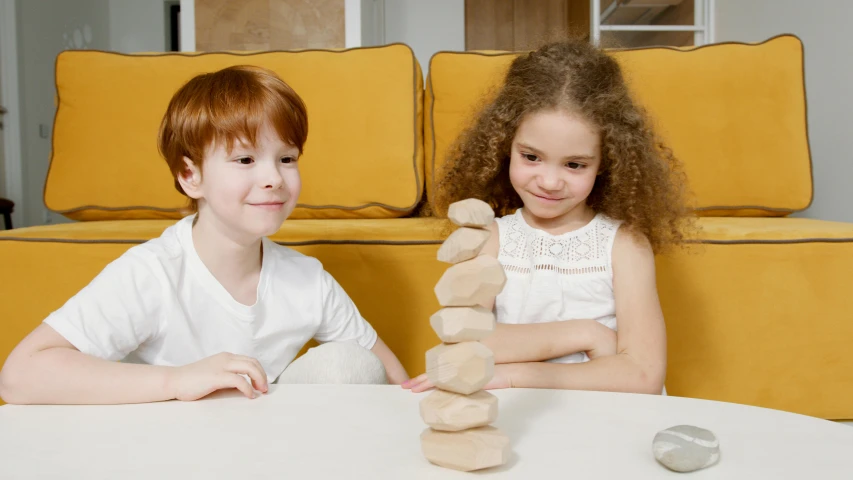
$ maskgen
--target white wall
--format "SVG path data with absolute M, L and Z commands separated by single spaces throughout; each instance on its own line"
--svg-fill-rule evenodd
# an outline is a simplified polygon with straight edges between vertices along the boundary
M 7 195 L 6 190 L 6 179 L 5 174 L 6 168 L 4 150 L 5 152 L 4 139 L 4 135 L 6 135 L 6 130 L 0 131 L 0 197 L 4 197 Z M 3 119 L 4 115 L 0 115 L 0 122 L 8 122 L 8 119 Z M 2 76 L 0 76 L 0 92 L 2 92 Z M 2 94 L 0 94 L 0 105 L 3 105 L 3 101 Z M 2 68 L 1 64 L 0 68 Z
M 18 45 L 19 85 L 22 116 L 21 132 L 24 187 L 23 226 L 42 224 L 48 221 L 62 221 L 62 217 L 54 214 L 48 216 L 43 200 L 43 188 L 50 160 L 52 127 L 55 110 L 55 92 L 54 63 L 57 55 L 64 49 L 109 49 L 109 0 L 18 0 L 16 5 Z
M 385 27 L 384 38 L 385 43 L 393 43 L 400 42 L 408 44 L 413 50 L 425 74 L 428 68 L 428 62 L 433 54 L 442 50 L 450 50 L 463 51 L 465 46 L 464 9 L 464 0 L 384 0 L 384 23 Z
M 15 202 L 18 206 L 12 213 L 12 219 L 13 225 L 21 225 L 23 216 L 21 207 L 23 191 L 21 170 L 20 139 L 20 99 L 18 93 L 17 41 L 16 24 L 17 17 L 16 10 L 16 0 L 0 0 L 0 77 L 2 81 L 0 88 L 0 102 L 8 111 L 3 117 L 4 127 L 0 135 L 3 139 L 0 155 L 3 157 L 2 196 Z
M 853 15 L 853 3 L 848 0 L 716 0 L 716 42 L 733 41 L 757 42 L 782 33 L 793 33 L 803 40 L 805 51 L 806 81 L 809 135 L 812 155 L 815 193 L 812 207 L 798 216 L 829 220 L 853 222 L 853 119 L 853 60 L 853 42 L 849 34 L 849 22 Z
M 168 48 L 167 41 L 166 13 L 165 0 L 109 0 L 110 50 L 126 53 L 141 52 L 162 52 Z
M 21 226 L 67 221 L 60 215 L 49 213 L 43 203 L 43 189 L 50 160 L 52 128 L 55 111 L 55 79 L 54 72 L 55 58 L 64 49 L 92 49 L 118 51 L 126 53 L 164 51 L 167 47 L 165 0 L 17 0 L 17 20 L 19 83 L 22 117 L 22 149 L 24 188 Z
M 384 44 L 385 26 L 384 22 L 385 0 L 359 0 L 360 28 L 359 32 L 361 37 L 361 41 L 360 46 L 374 46 Z M 351 2 L 344 4 L 348 12 L 351 7 Z

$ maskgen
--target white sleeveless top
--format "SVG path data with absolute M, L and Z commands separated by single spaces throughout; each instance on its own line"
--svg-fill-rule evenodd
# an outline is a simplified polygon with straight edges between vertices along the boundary
M 616 233 L 622 223 L 599 213 L 586 225 L 577 230 L 558 235 L 553 235 L 527 225 L 519 208 L 514 214 L 497 219 L 500 245 L 498 259 L 504 268 L 507 279 L 505 286 L 494 302 L 497 322 L 508 324 L 525 324 L 583 319 L 593 319 L 616 331 L 617 327 L 612 277 L 611 253 Z M 557 363 L 577 363 L 590 360 L 584 352 L 550 360 Z

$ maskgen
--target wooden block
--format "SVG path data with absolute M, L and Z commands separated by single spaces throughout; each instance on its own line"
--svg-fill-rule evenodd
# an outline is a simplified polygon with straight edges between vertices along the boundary
M 486 203 L 481 200 L 472 198 L 453 203 L 449 206 L 448 213 L 448 218 L 455 224 L 464 227 L 486 227 L 492 223 L 494 219 L 494 210 Z
M 447 468 L 464 471 L 473 471 L 503 465 L 508 461 L 510 453 L 510 445 L 509 438 L 497 428 L 488 426 L 457 432 L 445 432 L 428 429 L 422 432 L 421 437 L 422 452 L 431 463 Z
M 491 232 L 487 230 L 467 227 L 462 227 L 453 232 L 443 243 L 438 252 L 437 257 L 439 261 L 454 264 L 471 259 L 477 256 L 490 236 Z
M 426 355 L 427 371 L 428 378 L 437 388 L 467 395 L 479 390 L 490 381 L 494 373 L 494 360 L 493 353 L 485 346 L 478 342 L 464 342 L 450 345 L 442 344 L 427 351 Z
M 502 265 L 493 257 L 486 255 L 481 255 L 471 260 L 453 265 L 446 270 L 435 287 L 435 293 L 441 306 L 469 306 L 484 305 L 498 295 L 503 288 L 506 281 L 506 277 Z
M 489 425 L 498 417 L 498 398 L 485 391 L 478 391 L 469 395 L 465 395 L 439 390 L 435 390 L 420 402 L 420 410 L 421 416 L 425 423 L 435 430 L 448 431 L 457 431 Z
M 447 307 L 440 310 L 430 317 L 430 324 L 443 343 L 456 343 L 468 341 L 478 341 L 484 339 L 494 331 L 495 325 L 495 316 L 493 312 L 479 306 L 477 307 Z

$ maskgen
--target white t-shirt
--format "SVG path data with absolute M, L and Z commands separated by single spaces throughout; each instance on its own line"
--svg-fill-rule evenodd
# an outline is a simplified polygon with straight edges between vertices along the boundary
M 166 229 L 160 237 L 134 247 L 110 264 L 89 284 L 44 320 L 80 351 L 107 360 L 123 360 L 165 366 L 182 366 L 225 351 L 258 359 L 272 383 L 312 337 L 321 343 L 331 341 L 354 341 L 368 349 L 373 347 L 378 335 L 341 287 L 317 260 L 263 238 L 263 258 L 255 305 L 247 306 L 237 302 L 213 276 L 198 256 L 192 241 L 192 223 L 195 216 L 191 215 Z

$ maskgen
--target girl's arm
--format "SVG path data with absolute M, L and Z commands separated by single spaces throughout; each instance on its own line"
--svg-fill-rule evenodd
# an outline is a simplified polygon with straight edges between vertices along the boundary
M 520 386 L 510 384 L 510 373 L 526 378 L 530 374 L 517 371 L 515 367 L 537 365 L 552 365 L 538 362 L 579 352 L 586 352 L 590 358 L 596 358 L 614 355 L 616 350 L 616 332 L 593 320 L 572 320 L 568 321 L 535 324 L 513 325 L 498 324 L 494 333 L 482 341 L 494 353 L 495 371 L 495 378 L 483 388 L 487 389 Z M 425 373 L 402 383 L 403 387 L 417 394 L 435 387 Z
M 664 384 L 666 368 L 666 338 L 665 325 L 656 287 L 654 255 L 647 241 L 620 229 L 617 233 L 613 248 L 614 288 L 618 326 L 616 355 L 601 357 L 579 364 L 520 363 L 496 366 L 494 384 L 516 387 L 614 391 L 660 394 Z
M 410 379 L 405 369 L 395 355 L 381 339 L 382 338 L 378 338 L 371 350 L 381 361 L 384 365 L 389 383 L 397 385 L 402 384 Z
M 497 324 L 494 332 L 481 342 L 494 353 L 495 364 L 544 361 L 586 351 L 591 358 L 615 354 L 617 333 L 596 321 L 583 319 L 532 324 Z
M 249 375 L 258 391 L 267 391 L 267 379 L 260 364 L 254 359 L 225 353 L 213 356 L 183 367 L 167 367 L 113 362 L 82 353 L 51 327 L 42 323 L 14 348 L 0 371 L 0 398 L 11 404 L 120 404 L 153 402 L 173 399 L 194 400 L 220 389 L 237 388 L 250 398 L 257 396 L 252 387 L 241 375 Z

